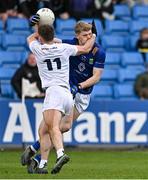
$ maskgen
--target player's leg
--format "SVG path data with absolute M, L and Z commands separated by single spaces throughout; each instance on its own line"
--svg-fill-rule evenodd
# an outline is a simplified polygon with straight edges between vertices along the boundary
M 87 108 L 89 104 L 90 100 L 90 95 L 86 95 L 78 93 L 75 96 L 74 102 L 74 106 L 73 110 L 69 116 L 65 116 L 62 120 L 60 124 L 60 128 L 62 132 L 62 133 L 66 132 L 72 127 L 73 121 L 75 121 Z
M 32 158 L 30 163 L 27 167 L 28 173 L 37 173 L 36 170 L 36 169 L 39 165 L 40 163 L 42 167 L 45 167 L 43 168 L 42 168 L 40 173 L 46 174 L 48 173 L 47 166 L 44 166 L 45 162 L 47 165 L 48 157 L 49 153 L 52 148 L 52 146 L 50 138 L 48 132 L 48 128 L 43 119 L 42 121 L 39 128 L 39 134 L 40 138 L 41 150 L 40 148 L 41 152 L 42 156 L 42 162 L 41 159 L 41 155 L 39 154 L 38 154 L 33 158 Z
M 40 125 L 39 128 L 39 132 L 38 130 L 40 138 L 40 139 L 44 139 L 42 145 L 40 145 L 44 147 L 45 148 L 41 150 L 41 152 L 43 155 L 43 159 L 46 159 L 47 161 L 49 153 L 52 148 L 53 148 L 53 143 L 52 145 L 50 141 L 49 140 L 49 134 L 47 132 L 47 126 L 44 121 L 45 120 L 42 120 Z M 27 166 L 27 169 L 28 173 L 36 173 L 36 169 L 39 165 L 41 160 L 41 154 L 37 154 L 35 157 L 31 158 L 30 157 L 30 162 Z M 71 114 L 67 116 L 64 116 L 61 121 L 60 124 L 60 128 L 64 128 L 63 129 L 59 129 L 63 132 L 65 132 L 71 128 L 72 124 L 71 125 L 73 118 L 73 111 L 71 111 Z M 74 114 L 78 114 L 77 110 L 75 108 L 74 112 L 77 112 Z M 34 146 L 36 143 L 33 144 L 33 145 Z M 44 134 L 47 133 L 46 135 Z M 46 169 L 45 171 L 47 171 Z M 76 115 L 75 116 L 76 118 Z
M 69 157 L 65 154 L 64 153 L 64 149 L 63 145 L 62 134 L 59 127 L 60 122 L 62 118 L 62 113 L 60 111 L 53 109 L 48 110 L 44 111 L 43 116 L 44 114 L 45 123 L 46 123 L 48 127 L 48 131 L 51 139 L 56 150 L 57 156 L 57 161 L 55 166 L 54 167 L 52 172 L 55 173 L 59 172 L 59 171 L 63 165 L 69 161 Z M 47 163 L 43 158 L 40 163 L 39 168 L 37 170 L 38 173 L 41 173 L 43 168 L 47 165 Z M 42 143 L 41 145 L 41 150 L 42 148 Z M 44 164 L 41 162 L 44 161 Z
M 66 132 L 71 128 L 73 121 L 77 119 L 81 113 L 83 113 L 84 109 L 85 111 L 88 106 L 90 101 L 90 95 L 85 95 L 78 93 L 77 92 L 75 99 L 75 105 L 73 109 L 73 110 L 70 115 L 66 116 L 65 115 L 60 123 L 60 129 L 62 132 L 62 133 Z M 29 152 L 28 150 L 23 153 L 24 154 L 23 156 L 27 157 L 28 161 L 28 163 L 31 158 L 40 147 L 40 145 L 39 141 L 37 141 L 29 148 Z M 40 126 L 39 131 L 41 130 L 41 128 Z M 37 155 L 37 158 L 34 159 L 39 159 Z M 41 132 L 39 132 L 40 133 L 41 135 Z M 31 154 L 30 152 L 31 150 Z
M 24 165 L 28 165 L 30 163 L 31 157 L 35 155 L 35 154 L 38 150 L 40 147 L 40 143 L 41 142 L 37 141 L 32 145 L 27 147 L 21 156 L 21 164 Z
M 74 111 L 71 111 L 70 115 L 65 116 L 63 117 L 61 122 L 60 123 L 60 129 L 62 133 L 67 132 L 72 126 L 73 121 L 75 121 L 83 112 L 84 111 L 86 110 L 89 104 L 90 100 L 90 95 L 85 95 L 78 93 L 77 93 L 75 97 L 75 104 L 73 110 Z M 38 142 L 37 143 L 38 145 Z M 35 147 L 35 144 L 34 145 Z
M 36 173 L 36 170 L 39 165 L 39 164 L 41 160 L 41 154 L 36 154 L 32 159 L 31 157 L 30 162 L 27 166 L 27 172 L 30 174 Z
M 63 93 L 61 97 L 62 97 L 61 100 L 62 98 L 61 102 L 62 100 L 61 105 L 62 103 L 61 109 L 61 113 L 62 111 L 64 115 L 70 115 L 73 108 L 73 101 L 72 96 L 70 92 L 70 91 L 64 88 L 59 92 L 62 92 L 63 90 Z M 69 157 L 65 154 L 64 154 L 60 156 L 59 157 L 57 152 L 57 160 L 51 171 L 52 174 L 55 174 L 59 172 L 63 166 L 65 164 L 69 161 Z M 59 127 L 60 129 L 60 125 L 59 123 Z M 61 124 L 61 121 L 60 122 Z M 60 131 L 61 133 L 61 130 Z M 61 134 L 62 136 L 62 133 Z
M 66 116 L 63 117 L 61 122 L 60 125 L 60 129 L 62 133 L 69 131 L 71 128 L 74 120 L 76 120 L 79 116 L 80 114 L 77 110 L 75 106 L 74 107 L 70 115 Z
M 31 161 L 31 159 L 37 152 L 40 148 L 40 143 L 38 139 L 35 143 L 27 147 L 21 156 L 21 164 L 24 165 L 30 165 Z M 43 121 L 42 119 L 40 126 L 42 126 L 42 121 Z M 41 129 L 41 127 L 38 128 Z

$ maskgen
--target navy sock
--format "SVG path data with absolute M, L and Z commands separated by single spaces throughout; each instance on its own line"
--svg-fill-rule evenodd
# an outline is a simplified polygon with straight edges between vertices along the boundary
M 38 163 L 39 164 L 41 160 L 41 154 L 37 154 L 34 158 Z
M 37 141 L 31 146 L 37 151 L 40 149 L 40 143 L 41 142 Z

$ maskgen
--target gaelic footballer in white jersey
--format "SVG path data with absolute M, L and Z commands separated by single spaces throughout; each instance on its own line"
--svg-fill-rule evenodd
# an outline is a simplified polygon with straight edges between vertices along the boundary
M 65 44 L 60 43 L 62 44 L 55 43 L 50 45 L 48 44 L 42 44 L 38 41 L 37 40 L 33 41 L 29 44 L 31 51 L 35 54 L 38 68 L 42 84 L 42 87 L 45 88 L 52 86 L 59 85 L 67 87 L 69 90 L 69 58 L 70 56 L 74 56 L 76 55 L 78 50 L 76 46 Z

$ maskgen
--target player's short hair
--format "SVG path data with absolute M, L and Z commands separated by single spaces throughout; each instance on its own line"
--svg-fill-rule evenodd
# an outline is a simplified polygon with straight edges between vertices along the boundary
M 75 27 L 75 33 L 78 34 L 82 32 L 83 31 L 88 31 L 92 29 L 92 24 L 87 23 L 87 22 L 80 21 L 78 22 L 77 23 Z
M 46 41 L 52 41 L 54 37 L 54 28 L 52 26 L 48 25 L 40 25 L 38 29 L 38 34 Z

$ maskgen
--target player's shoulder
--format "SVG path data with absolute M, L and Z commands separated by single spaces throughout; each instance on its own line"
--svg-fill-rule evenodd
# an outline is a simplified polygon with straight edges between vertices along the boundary
M 73 45 L 77 45 L 78 43 L 78 42 L 77 38 L 72 38 L 74 39 L 64 39 L 63 38 L 62 43 L 65 43 Z
M 96 55 L 105 54 L 105 50 L 104 49 L 100 44 L 95 42 L 95 43 L 92 49 L 92 52 L 94 56 Z

